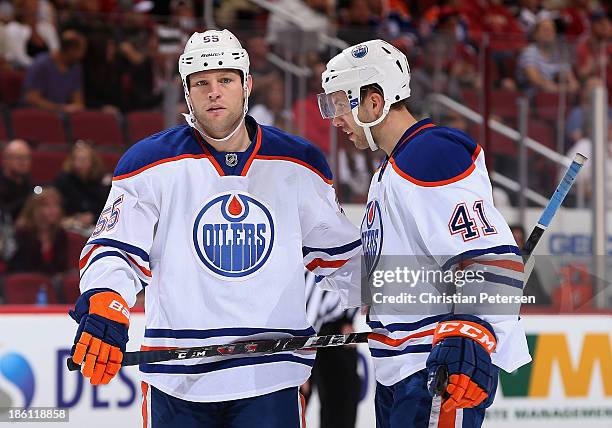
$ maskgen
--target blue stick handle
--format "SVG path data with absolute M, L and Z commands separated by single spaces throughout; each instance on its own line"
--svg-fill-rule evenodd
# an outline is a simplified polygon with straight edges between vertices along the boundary
M 577 153 L 574 158 L 570 166 L 567 170 L 563 178 L 557 187 L 548 204 L 541 216 L 537 224 L 548 227 L 557 210 L 558 210 L 576 178 L 577 175 L 587 159 L 584 155 Z

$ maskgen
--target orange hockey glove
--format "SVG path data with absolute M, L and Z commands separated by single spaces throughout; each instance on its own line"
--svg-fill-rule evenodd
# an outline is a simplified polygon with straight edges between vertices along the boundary
M 69 312 L 70 316 L 79 324 L 71 354 L 74 362 L 81 365 L 81 371 L 84 376 L 90 379 L 92 385 L 107 384 L 119 371 L 128 338 L 129 316 L 129 308 L 122 296 L 110 289 L 92 289 L 82 294 L 77 301 L 74 309 Z

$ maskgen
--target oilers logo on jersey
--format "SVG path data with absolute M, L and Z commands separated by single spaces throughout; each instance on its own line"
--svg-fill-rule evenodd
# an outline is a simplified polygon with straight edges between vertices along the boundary
M 217 194 L 207 201 L 196 216 L 193 226 L 193 245 L 197 258 L 205 269 L 216 277 L 228 280 L 243 280 L 252 277 L 263 267 L 269 258 L 274 242 L 274 221 L 270 210 L 252 195 L 245 193 L 229 193 Z
M 381 252 L 383 240 L 383 231 L 382 218 L 379 204 L 377 200 L 372 200 L 367 204 L 365 214 L 361 226 L 361 234 L 364 258 L 368 276 L 370 276 L 378 263 Z

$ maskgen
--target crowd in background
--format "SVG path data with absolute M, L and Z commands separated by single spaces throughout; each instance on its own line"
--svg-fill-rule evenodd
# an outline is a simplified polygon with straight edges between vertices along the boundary
M 302 0 L 277 0 L 273 2 L 307 27 L 303 36 L 281 16 L 271 13 L 246 0 L 215 1 L 212 15 L 217 25 L 235 31 L 250 55 L 254 87 L 249 101 L 250 112 L 260 123 L 302 134 L 335 160 L 336 186 L 341 202 L 364 202 L 371 176 L 381 157 L 379 153 L 357 151 L 337 132 L 338 150 L 333 154 L 329 121 L 321 119 L 315 94 L 321 92 L 320 75 L 334 51 L 311 35 L 324 31 L 350 44 L 382 37 L 407 54 L 412 71 L 410 109 L 417 116 L 430 114 L 429 94 L 444 93 L 479 112 L 484 87 L 494 92 L 491 115 L 516 129 L 517 114 L 513 99 L 524 94 L 534 106 L 533 138 L 561 152 L 587 151 L 590 146 L 591 89 L 600 85 L 609 87 L 612 80 L 612 28 L 609 9 L 604 2 L 584 0 Z M 129 0 L 0 0 L 0 81 L 2 160 L 0 179 L 0 273 L 40 272 L 55 278 L 78 272 L 78 250 L 96 223 L 108 192 L 112 167 L 101 159 L 111 153 L 116 160 L 127 145 L 121 142 L 112 147 L 96 145 L 94 141 L 77 141 L 68 125 L 69 115 L 92 110 L 112 115 L 122 127 L 128 114 L 143 111 L 175 111 L 166 124 L 181 120 L 178 114 L 185 111 L 176 63 L 185 41 L 195 31 L 203 31 L 203 2 L 190 0 L 154 1 Z M 56 113 L 67 128 L 64 144 L 50 145 L 45 141 L 19 139 L 10 114 L 25 107 Z M 516 147 L 494 138 L 486 145 L 493 162 L 488 169 L 516 175 Z M 47 151 L 61 154 L 61 165 L 45 180 L 32 180 L 32 156 Z M 303 94 L 298 92 L 295 76 L 287 78 L 282 69 L 267 59 L 271 52 L 310 71 Z M 440 117 L 440 124 L 459 127 L 478 139 L 479 128 L 449 110 Z M 540 172 L 530 186 L 549 192 L 556 176 L 540 163 L 533 164 Z M 561 148 L 557 143 L 556 115 L 559 102 L 567 103 Z M 497 203 L 515 204 L 515 196 L 496 188 Z

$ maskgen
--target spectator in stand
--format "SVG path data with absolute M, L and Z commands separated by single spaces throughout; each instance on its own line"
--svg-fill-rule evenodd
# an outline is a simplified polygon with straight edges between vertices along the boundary
M 155 73 L 154 51 L 153 47 L 157 43 L 157 39 L 152 18 L 135 6 L 134 10 L 123 12 L 121 25 L 117 30 L 119 59 L 118 63 L 119 69 L 123 71 L 121 75 L 122 89 L 122 111 L 154 109 L 161 103 L 161 96 L 156 86 Z
M 569 5 L 561 11 L 561 21 L 564 29 L 563 33 L 571 39 L 573 39 L 587 32 L 590 26 L 589 20 L 589 16 L 591 12 L 591 0 L 570 0 Z
M 591 29 L 589 33 L 581 38 L 576 48 L 576 70 L 578 77 L 582 80 L 592 76 L 598 76 L 610 85 L 612 81 L 612 27 L 610 15 L 602 11 L 597 11 L 591 15 Z
M 218 2 L 218 7 L 215 7 L 215 20 L 219 27 L 220 28 L 227 28 L 242 24 L 241 20 L 253 22 L 258 18 L 258 14 L 261 15 L 262 11 L 257 5 L 249 0 L 225 0 Z
M 275 83 L 283 78 L 276 68 L 267 58 L 270 51 L 270 47 L 263 34 L 258 34 L 247 36 L 245 33 L 246 47 L 251 61 L 250 68 L 254 83 L 252 92 L 249 98 L 249 102 L 255 105 L 263 102 L 267 94 Z
M 421 64 L 412 69 L 410 85 L 411 87 L 411 95 L 407 101 L 410 106 L 417 114 L 421 114 L 427 105 L 426 101 L 428 96 L 434 93 L 440 93 L 447 94 L 454 98 L 460 98 L 460 86 L 456 80 L 451 81 L 448 71 L 448 58 L 452 49 L 452 45 L 449 45 L 444 37 L 434 36 L 424 44 L 421 59 Z
M 579 85 L 573 73 L 569 59 L 569 55 L 558 42 L 554 21 L 545 19 L 535 25 L 533 37 L 534 42 L 522 51 L 519 57 L 517 75 L 518 83 L 527 91 L 528 95 L 533 95 L 539 91 L 558 93 L 563 90 L 573 93 L 579 89 Z
M 381 39 L 387 40 L 399 49 L 408 55 L 415 51 L 415 48 L 419 41 L 419 34 L 417 25 L 418 21 L 409 14 L 407 6 L 398 2 L 383 2 L 377 0 L 374 5 L 370 0 L 370 7 L 378 18 L 378 33 Z
M 87 45 L 84 36 L 76 30 L 69 29 L 62 32 L 60 42 L 60 50 L 50 54 L 42 54 L 37 57 L 27 72 L 24 84 L 25 101 L 28 105 L 38 108 L 67 113 L 78 111 L 84 109 L 83 82 L 81 62 L 85 54 Z
M 441 21 L 450 19 L 452 22 L 446 24 L 446 26 L 453 30 L 455 39 L 459 42 L 464 43 L 468 43 L 468 32 L 467 21 L 459 12 L 461 4 L 460 0 L 444 0 L 437 4 L 433 4 L 425 9 L 419 23 L 419 32 L 422 39 L 425 40 L 429 39 L 434 33 L 439 31 L 441 26 L 445 26 Z
M 25 202 L 32 192 L 33 187 L 30 181 L 31 165 L 31 150 L 28 144 L 23 140 L 16 139 L 10 142 L 5 146 L 2 155 L 2 170 L 0 174 L 0 203 L 4 212 L 9 214 L 14 222 L 22 209 Z
M 608 137 L 608 147 L 607 157 L 605 161 L 605 193 L 604 197 L 606 202 L 606 208 L 612 211 L 612 121 L 608 119 L 607 139 Z M 590 123 L 584 125 L 583 133 L 584 137 L 579 140 L 571 147 L 567 153 L 568 157 L 573 158 L 577 152 L 585 155 L 588 159 L 593 157 L 592 127 Z M 583 168 L 584 170 L 577 177 L 575 186 L 577 190 L 580 188 L 585 198 L 587 205 L 592 202 L 593 189 L 592 176 L 592 162 L 587 162 Z
M 33 63 L 34 59 L 38 54 L 57 51 L 59 47 L 58 35 L 54 26 L 48 21 L 40 19 L 39 12 L 39 0 L 21 0 L 16 2 L 16 20 L 11 22 L 6 25 L 6 36 L 8 40 L 9 50 L 7 53 L 7 60 L 20 68 L 27 68 Z
M 501 0 L 469 0 L 461 2 L 461 13 L 467 20 L 470 39 L 478 43 L 482 40 L 483 34 L 487 33 L 493 36 L 506 38 L 508 36 L 520 36 L 524 34 L 518 22 L 507 7 L 503 4 Z
M 155 26 L 156 35 L 159 40 L 157 55 L 166 59 L 174 58 L 180 52 L 182 47 L 193 33 L 197 31 L 198 25 L 198 21 L 196 17 L 193 2 L 190 0 L 174 0 L 169 3 L 168 8 L 169 17 L 167 21 L 160 22 Z
M 565 131 L 567 148 L 571 146 L 584 138 L 584 129 L 589 126 L 592 116 L 592 91 L 597 87 L 603 85 L 603 81 L 599 77 L 593 76 L 587 79 L 582 88 L 580 96 L 580 104 L 574 107 L 570 112 L 567 119 Z M 608 120 L 612 123 L 612 106 L 608 108 Z
M 516 14 L 519 23 L 526 34 L 532 33 L 534 27 L 539 20 L 546 18 L 550 18 L 550 12 L 542 7 L 542 0 L 519 0 L 519 7 Z
M 86 228 L 94 224 L 103 208 L 110 189 L 110 177 L 105 175 L 104 163 L 93 147 L 85 142 L 79 141 L 74 146 L 70 155 L 64 163 L 63 170 L 55 180 L 55 186 L 62 196 L 64 201 L 63 208 L 67 218 L 63 224 L 67 227 Z
M 0 23 L 6 24 L 14 20 L 15 12 L 13 2 L 9 0 L 0 0 Z
M 320 62 L 312 66 L 312 74 L 309 83 L 309 90 L 306 98 L 295 102 L 293 106 L 293 123 L 299 123 L 299 114 L 303 111 L 307 120 L 307 125 L 302 136 L 314 144 L 323 151 L 326 156 L 330 156 L 330 124 L 328 120 L 322 118 L 320 112 L 318 104 L 317 95 L 322 92 L 320 75 L 325 69 L 325 64 Z
M 377 38 L 377 23 L 371 10 L 367 0 L 345 0 L 338 2 L 339 18 L 339 24 L 338 37 L 350 45 L 354 45 L 365 41 Z
M 88 46 L 87 53 L 83 62 L 83 75 L 85 104 L 87 108 L 100 110 L 115 113 L 119 112 L 121 105 L 121 72 L 118 62 L 118 51 L 117 44 L 113 38 L 111 32 L 102 30 L 90 33 L 88 37 Z
M 450 77 L 452 85 L 457 85 L 462 89 L 472 89 L 479 88 L 481 84 L 481 80 L 478 71 L 478 58 L 476 50 L 473 47 L 465 38 L 465 26 L 463 18 L 458 9 L 454 8 L 444 8 L 439 15 L 435 33 L 432 39 L 446 46 L 449 50 L 445 58 L 447 62 L 445 66 Z M 453 89 L 450 94 L 455 97 L 459 97 L 458 93 Z
M 291 131 L 291 111 L 285 110 L 285 89 L 283 81 L 279 79 L 272 82 L 265 94 L 264 102 L 256 104 L 250 109 L 249 113 L 259 124 L 273 126 L 289 132 Z
M 172 0 L 170 3 L 170 23 L 179 29 L 189 38 L 193 32 L 198 31 L 198 20 L 197 20 L 193 2 L 192 0 Z
M 66 250 L 68 242 L 66 233 L 61 226 L 62 218 L 61 196 L 58 191 L 52 188 L 45 188 L 39 193 L 32 194 L 27 201 L 18 218 L 15 225 L 17 250 L 8 263 L 8 272 L 33 271 L 52 275 L 64 272 L 68 269 L 68 263 Z

